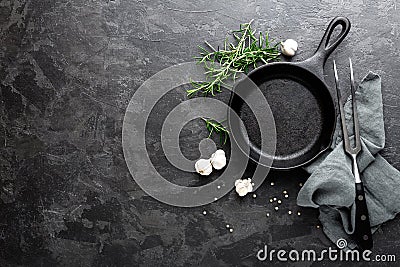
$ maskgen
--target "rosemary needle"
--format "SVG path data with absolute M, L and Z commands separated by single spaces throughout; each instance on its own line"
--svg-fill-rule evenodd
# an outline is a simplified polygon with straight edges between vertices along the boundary
M 187 90 L 188 97 L 193 96 L 200 92 L 204 95 L 215 95 L 215 93 L 221 92 L 221 87 L 226 86 L 226 80 L 232 77 L 234 81 L 239 73 L 246 73 L 252 68 L 256 68 L 258 63 L 266 64 L 271 61 L 278 59 L 280 53 L 278 49 L 279 42 L 274 45 L 271 44 L 267 31 L 264 35 L 261 31 L 256 37 L 256 31 L 250 26 L 253 20 L 247 23 L 241 24 L 239 29 L 231 32 L 236 44 L 228 42 L 228 37 L 225 41 L 222 49 L 215 49 L 209 42 L 204 41 L 208 48 L 212 50 L 211 52 L 199 45 L 201 52 L 199 57 L 196 57 L 198 64 L 202 64 L 205 68 L 206 80 L 201 82 L 191 80 L 192 89 Z
M 229 135 L 229 131 L 219 122 L 215 121 L 217 120 L 202 118 L 205 123 L 206 123 L 206 127 L 209 132 L 209 134 L 208 138 L 210 138 L 212 134 L 212 133 L 216 132 L 215 133 L 219 134 L 220 138 L 220 141 L 222 145 L 226 145 L 225 144 Z

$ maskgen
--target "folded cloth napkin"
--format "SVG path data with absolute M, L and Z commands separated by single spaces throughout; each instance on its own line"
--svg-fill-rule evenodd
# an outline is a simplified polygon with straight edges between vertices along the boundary
M 381 78 L 377 74 L 369 72 L 359 85 L 356 96 L 362 146 L 362 150 L 357 159 L 365 192 L 372 230 L 375 231 L 379 225 L 395 217 L 400 210 L 400 172 L 393 167 L 377 153 L 384 147 L 385 139 L 381 85 Z M 325 233 L 330 240 L 335 243 L 342 238 L 347 241 L 347 248 L 353 249 L 357 245 L 351 235 L 354 231 L 355 211 L 355 188 L 354 177 L 352 173 L 352 163 L 350 157 L 345 154 L 342 141 L 340 121 L 338 123 L 334 135 L 331 149 L 305 168 L 311 175 L 300 190 L 296 202 L 301 206 L 319 208 L 319 217 Z M 348 127 L 349 136 L 353 135 L 351 103 L 350 96 L 345 105 L 346 119 Z

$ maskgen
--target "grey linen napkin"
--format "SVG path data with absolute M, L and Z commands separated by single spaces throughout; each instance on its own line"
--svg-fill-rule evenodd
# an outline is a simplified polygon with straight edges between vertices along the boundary
M 385 141 L 381 87 L 381 78 L 377 74 L 369 72 L 359 85 L 356 95 L 362 145 L 362 151 L 358 157 L 358 162 L 365 189 L 366 199 L 372 228 L 374 232 L 379 225 L 393 218 L 400 210 L 400 172 L 393 167 L 382 157 L 377 153 L 384 147 Z M 352 249 L 356 246 L 354 241 L 351 237 L 354 228 L 355 214 L 355 186 L 351 160 L 344 152 L 341 135 L 340 121 L 336 128 L 331 149 L 305 168 L 311 175 L 300 190 L 297 199 L 297 204 L 301 206 L 319 208 L 319 219 L 322 224 L 324 232 L 331 241 L 335 243 L 341 238 L 347 239 L 348 247 Z M 345 105 L 346 117 L 348 122 L 349 136 L 353 135 L 352 124 L 351 102 L 349 97 Z

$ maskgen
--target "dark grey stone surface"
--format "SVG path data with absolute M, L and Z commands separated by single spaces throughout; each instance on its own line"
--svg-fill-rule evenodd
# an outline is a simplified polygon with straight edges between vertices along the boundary
M 217 45 L 222 43 L 228 31 L 253 18 L 258 29 L 267 30 L 277 39 L 294 38 L 300 43 L 300 50 L 294 60 L 305 59 L 313 53 L 330 19 L 337 15 L 347 15 L 353 24 L 350 34 L 332 57 L 344 64 L 350 55 L 354 60 L 356 77 L 359 81 L 370 69 L 382 75 L 384 110 L 387 140 L 383 156 L 396 167 L 400 169 L 400 94 L 399 90 L 400 52 L 398 0 L 367 1 L 255 1 L 155 1 L 93 0 L 49 1 L 1 0 L 0 5 L 0 216 L 0 266 L 190 266 L 194 265 L 223 266 L 229 265 L 240 266 L 266 265 L 256 260 L 256 252 L 266 244 L 271 248 L 322 250 L 331 244 L 318 227 L 317 210 L 298 208 L 294 202 L 300 185 L 307 177 L 303 171 L 273 172 L 257 192 L 258 198 L 248 197 L 242 200 L 233 192 L 222 199 L 204 207 L 186 209 L 168 206 L 148 197 L 132 180 L 124 161 L 121 144 L 122 122 L 126 106 L 140 84 L 157 72 L 176 63 L 191 61 L 198 51 L 197 46 L 205 40 Z M 195 175 L 184 175 L 171 169 L 159 152 L 159 128 L 168 111 L 187 97 L 181 87 L 161 101 L 149 122 L 148 146 L 153 161 L 166 177 L 179 184 L 194 185 L 206 182 Z M 374 236 L 376 253 L 397 254 L 400 247 L 400 224 L 398 217 L 382 226 Z M 201 122 L 193 121 L 183 130 L 181 143 L 185 154 L 193 159 L 199 156 L 197 143 L 208 135 Z M 287 190 L 290 196 L 276 213 L 268 201 L 270 197 L 282 198 L 282 190 Z M 326 69 L 328 83 L 332 82 L 331 69 Z M 288 210 L 301 211 L 301 216 L 287 214 Z M 234 233 L 227 232 L 226 223 L 234 227 Z M 296 265 L 309 266 L 314 264 L 307 262 Z

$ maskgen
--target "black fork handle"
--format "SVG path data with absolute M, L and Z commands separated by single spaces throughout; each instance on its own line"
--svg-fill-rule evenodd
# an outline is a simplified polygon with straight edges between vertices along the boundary
M 372 249 L 373 245 L 372 233 L 371 230 L 369 217 L 368 210 L 365 197 L 364 187 L 362 182 L 360 182 L 355 184 L 356 196 L 355 205 L 356 209 L 355 216 L 355 228 L 354 235 L 357 241 L 359 248 L 363 250 L 368 250 Z

